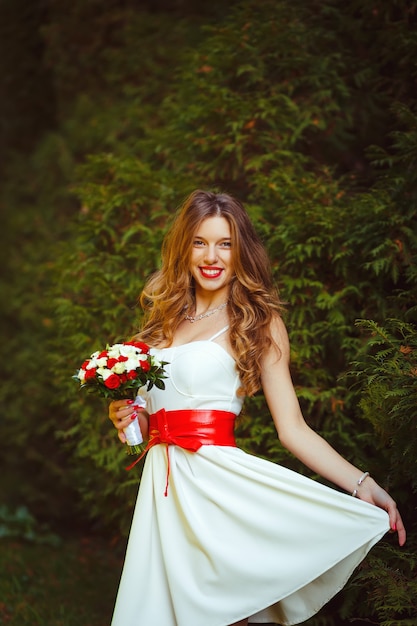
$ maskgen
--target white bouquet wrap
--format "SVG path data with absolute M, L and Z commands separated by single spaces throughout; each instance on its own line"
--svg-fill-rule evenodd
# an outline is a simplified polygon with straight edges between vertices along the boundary
M 143 437 L 141 432 L 139 422 L 137 417 L 127 427 L 122 430 L 126 436 L 126 444 L 132 448 L 136 446 L 140 446 L 143 442 Z M 138 395 L 135 399 L 133 406 L 140 408 L 146 408 L 146 400 L 142 396 Z

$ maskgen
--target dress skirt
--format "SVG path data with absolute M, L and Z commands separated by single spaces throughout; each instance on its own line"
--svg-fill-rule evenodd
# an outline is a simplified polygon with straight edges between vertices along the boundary
M 230 446 L 203 445 L 197 452 L 190 452 L 178 446 L 161 444 L 149 450 L 144 467 L 113 618 L 111 626 L 226 626 L 249 616 L 249 622 L 257 624 L 272 622 L 283 625 L 299 624 L 312 616 L 344 586 L 355 568 L 371 548 L 389 529 L 388 514 L 381 509 L 330 488 L 285 468 Z M 168 492 L 165 496 L 168 465 L 168 452 L 170 465 Z

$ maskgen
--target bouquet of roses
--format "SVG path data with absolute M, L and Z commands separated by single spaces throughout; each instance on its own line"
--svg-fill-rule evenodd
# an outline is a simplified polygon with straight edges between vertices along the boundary
M 155 386 L 160 389 L 164 389 L 165 385 L 163 380 L 166 376 L 164 366 L 168 363 L 159 361 L 155 356 L 151 355 L 149 346 L 142 342 L 131 341 L 124 343 L 118 343 L 108 347 L 104 350 L 94 352 L 89 359 L 85 360 L 78 372 L 73 378 L 80 383 L 80 389 L 85 388 L 91 392 L 112 400 L 133 399 L 136 406 L 144 407 L 146 403 L 138 393 L 139 388 L 146 386 L 148 390 Z M 137 418 L 124 431 L 127 437 L 128 453 L 136 454 L 141 452 L 143 439 Z

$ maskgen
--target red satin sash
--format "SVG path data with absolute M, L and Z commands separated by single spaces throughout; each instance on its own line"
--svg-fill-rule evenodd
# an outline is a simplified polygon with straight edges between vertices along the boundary
M 166 444 L 167 456 L 167 481 L 164 495 L 167 496 L 170 471 L 170 461 L 168 445 L 177 445 L 187 450 L 195 452 L 203 445 L 236 446 L 234 431 L 235 414 L 230 412 L 217 410 L 188 410 L 166 411 L 162 409 L 149 416 L 149 440 L 143 453 L 126 469 L 130 470 L 141 460 L 151 447 L 160 444 Z

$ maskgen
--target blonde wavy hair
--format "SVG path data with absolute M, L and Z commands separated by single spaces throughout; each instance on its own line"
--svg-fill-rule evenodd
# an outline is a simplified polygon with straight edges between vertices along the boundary
M 190 264 L 194 233 L 204 219 L 217 216 L 225 218 L 230 225 L 232 246 L 232 261 L 235 273 L 231 283 L 228 311 L 230 322 L 230 340 L 242 386 L 241 393 L 250 396 L 256 393 L 261 385 L 261 363 L 264 352 L 274 342 L 270 332 L 270 325 L 273 318 L 280 315 L 283 307 L 273 283 L 269 260 L 265 249 L 251 222 L 247 212 L 239 201 L 227 194 L 196 190 L 188 197 L 179 211 L 162 245 L 162 268 L 151 276 L 144 288 L 139 300 L 145 314 L 142 330 L 134 337 L 153 345 L 170 346 L 177 327 L 184 318 L 184 311 L 187 306 L 190 311 L 194 308 L 194 287 Z

